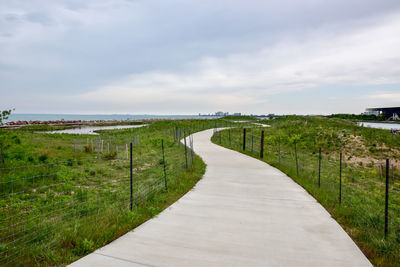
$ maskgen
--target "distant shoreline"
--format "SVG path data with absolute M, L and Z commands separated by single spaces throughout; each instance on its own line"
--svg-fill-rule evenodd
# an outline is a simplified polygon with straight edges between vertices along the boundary
M 89 122 L 94 123 L 101 123 L 113 121 L 133 121 L 155 119 L 188 119 L 215 118 L 219 118 L 219 116 L 179 115 L 153 115 L 143 114 L 139 115 L 119 114 L 38 114 L 12 113 L 8 119 L 4 121 L 4 124 L 8 125 L 13 122 L 17 122 L 21 125 L 33 124 L 29 122 L 35 122 L 34 124 L 53 124 L 64 124 L 71 123 L 75 124 L 84 122 L 85 123 Z

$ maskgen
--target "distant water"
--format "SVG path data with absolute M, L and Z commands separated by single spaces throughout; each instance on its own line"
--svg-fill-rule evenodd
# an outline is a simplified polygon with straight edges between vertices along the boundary
M 123 129 L 132 128 L 137 128 L 142 127 L 147 125 L 145 124 L 141 125 L 125 125 L 105 126 L 85 126 L 74 128 L 69 129 L 52 131 L 46 132 L 44 133 L 59 134 L 65 133 L 68 134 L 84 134 L 97 135 L 99 134 L 94 131 L 103 130 Z
M 392 130 L 390 129 L 400 130 L 400 124 L 398 123 L 384 123 L 366 122 L 360 122 L 359 125 L 366 127 L 376 128 L 381 129 L 385 129 Z
M 8 120 L 4 122 L 15 121 L 40 121 L 65 120 L 132 120 L 155 119 L 188 119 L 211 118 L 218 118 L 218 116 L 210 116 L 188 115 L 143 115 L 105 114 L 92 115 L 74 114 L 11 114 Z

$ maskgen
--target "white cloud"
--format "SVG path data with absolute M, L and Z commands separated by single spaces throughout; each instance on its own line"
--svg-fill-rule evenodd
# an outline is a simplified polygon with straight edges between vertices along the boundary
M 400 103 L 400 90 L 399 88 L 398 92 L 376 92 L 367 96 L 367 98 L 381 100 L 383 100 L 390 103 L 397 103 L 398 106 Z
M 131 75 L 123 79 L 95 89 L 90 92 L 77 95 L 76 98 L 86 102 L 111 103 L 125 110 L 131 105 L 143 103 L 156 103 L 167 102 L 165 108 L 177 106 L 181 101 L 208 102 L 207 106 L 216 109 L 226 108 L 231 110 L 235 107 L 242 108 L 247 105 L 264 104 L 268 102 L 268 96 L 279 93 L 302 90 L 319 86 L 340 84 L 357 85 L 374 85 L 400 83 L 400 34 L 400 13 L 381 18 L 374 26 L 359 28 L 355 31 L 348 31 L 340 35 L 328 33 L 326 28 L 322 28 L 309 34 L 307 40 L 300 42 L 295 40 L 287 39 L 273 46 L 251 53 L 234 54 L 226 57 L 208 57 L 187 64 L 175 72 L 155 71 Z M 399 93 L 391 94 L 398 99 Z M 203 105 L 198 104 L 199 109 Z M 381 98 L 387 95 L 382 94 Z

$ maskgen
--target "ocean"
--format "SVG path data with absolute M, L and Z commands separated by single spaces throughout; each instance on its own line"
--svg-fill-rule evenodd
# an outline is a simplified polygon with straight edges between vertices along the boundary
M 3 122 L 18 121 L 40 121 L 65 120 L 132 120 L 155 119 L 200 119 L 215 118 L 219 118 L 219 116 L 187 115 L 149 115 L 145 114 L 141 115 L 117 114 L 90 114 L 92 115 L 84 114 L 21 114 L 16 113 L 10 115 L 8 119 Z

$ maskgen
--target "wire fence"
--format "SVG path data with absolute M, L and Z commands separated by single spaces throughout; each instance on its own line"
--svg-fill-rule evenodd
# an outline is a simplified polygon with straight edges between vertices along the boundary
M 0 266 L 59 265 L 59 258 L 76 259 L 77 255 L 82 256 L 103 244 L 132 229 L 137 213 L 147 219 L 150 214 L 154 214 L 157 201 L 162 201 L 170 190 L 180 191 L 183 183 L 187 183 L 199 164 L 200 160 L 194 153 L 194 141 L 192 133 L 211 128 L 232 126 L 234 123 L 228 121 L 222 122 L 208 121 L 190 122 L 180 121 L 172 128 L 163 129 L 166 124 L 155 125 L 151 130 L 140 128 L 92 137 L 78 138 L 64 138 L 64 143 L 59 143 L 63 154 L 72 158 L 51 162 L 51 157 L 31 161 L 39 164 L 19 165 L 18 154 L 20 150 L 12 149 L 11 143 L 0 150 Z M 149 132 L 153 135 L 155 130 L 157 138 L 148 137 Z M 96 245 L 91 241 L 96 239 Z
M 382 239 L 384 239 L 384 246 L 388 253 L 399 256 L 400 243 L 399 239 L 400 233 L 400 173 L 396 163 L 396 159 L 364 159 L 349 152 L 345 153 L 341 151 L 325 151 L 316 145 L 310 147 L 298 140 L 285 136 L 264 136 L 264 130 L 259 128 L 233 128 L 220 131 L 215 130 L 212 138 L 215 143 L 243 152 L 258 158 L 264 158 L 266 162 L 280 169 L 289 175 L 320 201 L 326 207 L 338 217 L 343 218 L 347 226 L 358 230 L 358 239 L 367 239 L 377 247 L 382 248 Z
M 115 228 L 121 221 L 125 221 L 137 210 L 158 198 L 161 192 L 166 193 L 171 185 L 177 184 L 184 174 L 192 169 L 196 161 L 193 147 L 194 143 L 192 133 L 196 129 L 177 129 L 164 131 L 165 139 L 157 139 L 147 141 L 154 144 L 148 153 L 136 152 L 141 146 L 138 135 L 126 140 L 107 140 L 98 138 L 74 140 L 74 152 L 86 152 L 92 158 L 71 160 L 35 165 L 0 168 L 0 265 L 14 266 L 36 264 L 52 256 L 45 254 L 53 249 L 58 248 L 81 250 L 85 253 L 87 248 L 78 248 L 67 240 L 74 240 L 70 236 L 82 238 L 100 234 L 96 232 L 109 228 Z

